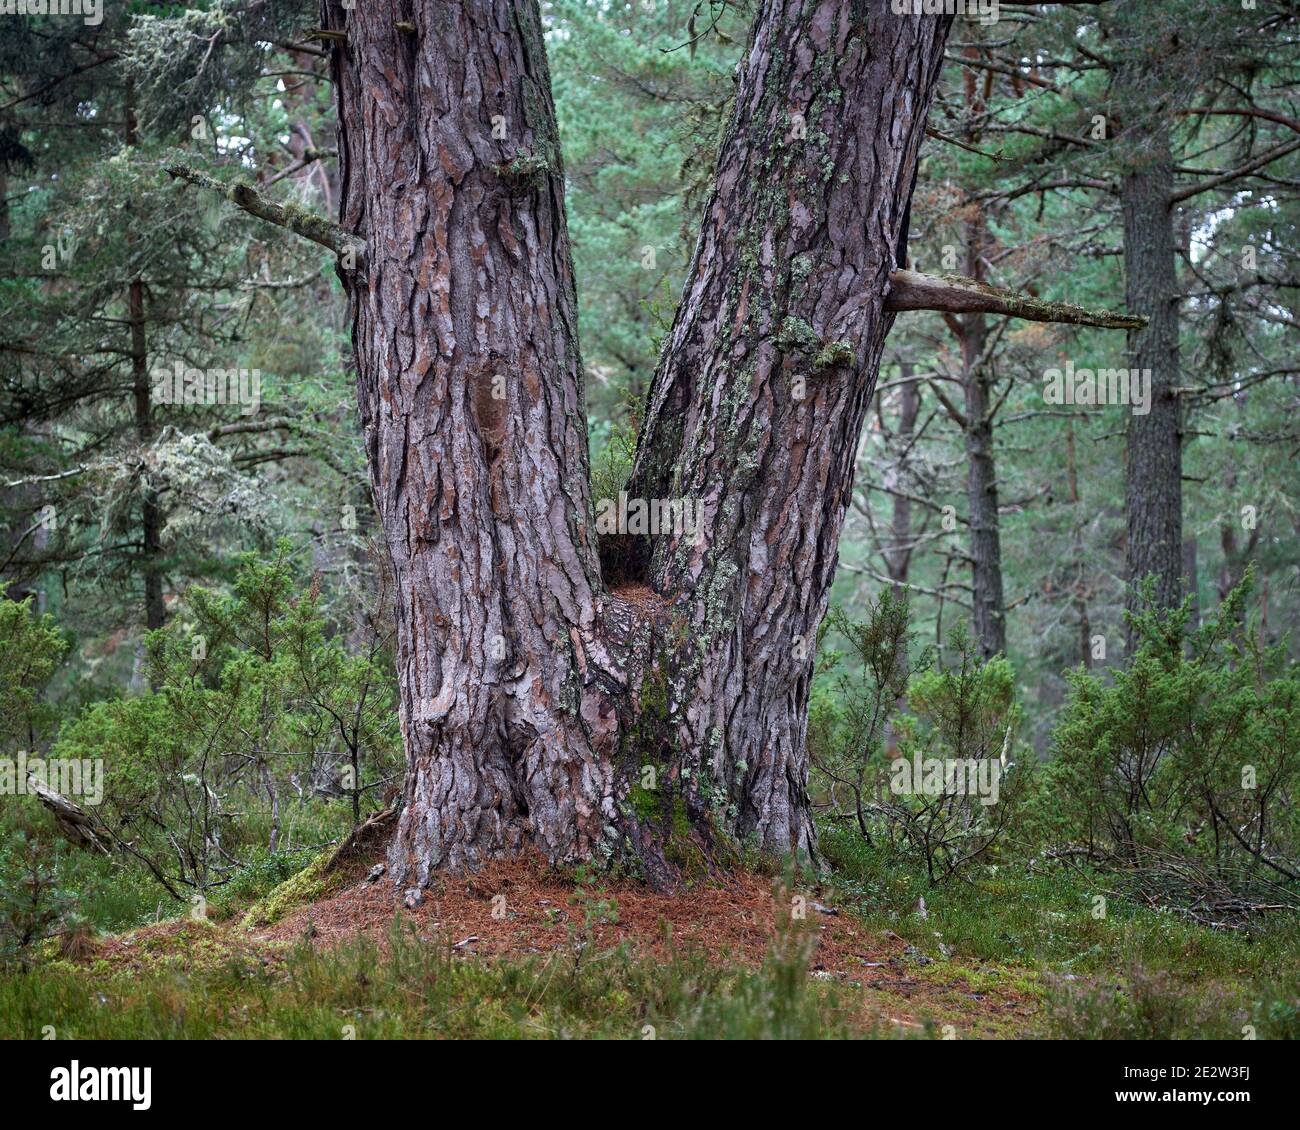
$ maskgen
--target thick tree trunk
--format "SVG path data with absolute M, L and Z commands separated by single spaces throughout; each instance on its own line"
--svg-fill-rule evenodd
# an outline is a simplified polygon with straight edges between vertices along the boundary
M 648 579 L 682 614 L 689 639 L 671 683 L 669 700 L 690 812 L 707 807 L 727 815 L 737 833 L 771 851 L 812 853 L 815 846 L 806 793 L 805 723 L 816 632 L 824 613 L 851 486 L 856 443 L 892 318 L 883 309 L 914 179 L 930 96 L 942 61 L 948 19 L 892 15 L 888 3 L 774 2 L 766 5 L 753 33 L 684 296 L 651 391 L 630 493 L 644 499 L 692 498 L 703 504 L 704 537 L 662 536 L 654 540 Z
M 587 474 L 586 425 L 560 160 L 536 0 L 416 1 L 401 24 L 389 9 L 326 0 L 322 27 L 347 31 L 333 49 L 339 104 L 342 226 L 366 239 L 365 258 L 342 266 L 351 305 L 359 394 L 375 499 L 396 578 L 402 724 L 409 757 L 404 807 L 389 858 L 397 881 L 427 883 L 435 867 L 467 865 L 532 844 L 554 860 L 628 851 L 661 883 L 724 844 L 745 836 L 770 851 L 812 853 L 804 731 L 814 638 L 833 575 L 858 434 L 891 318 L 882 309 L 949 20 L 892 16 L 887 3 L 769 3 L 756 25 L 682 307 L 652 391 L 632 496 L 699 500 L 702 523 L 679 523 L 651 540 L 644 584 L 608 594 L 601 584 Z
M 1180 403 L 1176 391 L 1179 381 L 1178 300 L 1176 272 L 1176 248 L 1172 207 L 1173 168 L 1165 133 L 1158 127 L 1151 136 L 1134 140 L 1121 189 L 1124 230 L 1127 302 L 1129 311 L 1149 318 L 1147 327 L 1130 333 L 1131 367 L 1151 371 L 1151 407 L 1146 415 L 1130 414 L 1127 422 L 1126 553 L 1127 578 L 1132 586 L 1153 575 L 1156 607 L 1175 607 L 1182 598 L 1182 468 Z M 1137 595 L 1130 587 L 1129 609 L 1138 607 Z
M 408 760 L 404 807 L 390 856 L 395 877 L 426 883 L 437 865 L 461 866 L 536 843 L 550 858 L 579 858 L 595 851 L 615 817 L 612 766 L 614 719 L 600 686 L 598 574 L 587 479 L 586 423 L 576 331 L 577 312 L 562 196 L 563 183 L 540 22 L 535 2 L 414 3 L 410 31 L 398 26 L 388 6 L 359 5 L 347 12 L 330 0 L 325 27 L 346 28 L 348 40 L 333 53 L 339 102 L 343 225 L 369 241 L 364 263 L 344 275 L 351 302 L 360 405 L 376 505 L 396 578 L 401 716 Z

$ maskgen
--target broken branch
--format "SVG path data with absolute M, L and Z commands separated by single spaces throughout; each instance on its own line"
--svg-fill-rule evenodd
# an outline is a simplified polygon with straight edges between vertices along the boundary
M 284 205 L 266 197 L 244 181 L 224 182 L 184 164 L 176 163 L 166 166 L 167 173 L 194 185 L 220 193 L 223 197 L 250 214 L 295 233 L 332 251 L 341 258 L 350 254 L 358 264 L 364 259 L 365 243 L 341 227 L 321 216 L 295 205 Z
M 112 854 L 96 832 L 96 822 L 84 809 L 33 775 L 28 779 L 27 788 L 52 812 L 61 831 L 67 838 L 78 845 L 97 850 L 105 855 Z
M 891 286 L 885 302 L 885 309 L 890 311 L 929 310 L 951 313 L 991 313 L 1037 321 L 1120 329 L 1140 329 L 1147 324 L 1146 318 L 1102 309 L 1091 309 L 1067 303 L 1045 301 L 1029 295 L 993 287 L 959 275 L 928 275 L 900 268 L 891 274 Z

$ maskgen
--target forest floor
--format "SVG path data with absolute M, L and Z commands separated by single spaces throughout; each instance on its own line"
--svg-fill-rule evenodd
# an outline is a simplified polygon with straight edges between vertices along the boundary
M 495 863 L 470 876 L 444 876 L 412 907 L 376 868 L 384 862 L 378 849 L 366 849 L 329 874 L 316 865 L 254 899 L 211 906 L 207 917 L 170 919 L 127 931 L 51 943 L 30 973 L 0 978 L 0 1035 L 33 1037 L 51 1027 L 63 1038 L 711 1038 L 1145 1038 L 1194 1035 L 1237 1036 L 1243 1024 L 1258 1025 L 1260 1038 L 1295 1036 L 1300 1017 L 1293 922 L 1247 936 L 1211 932 L 1163 912 L 1117 903 L 1105 920 L 1090 914 L 1089 885 L 992 868 L 980 881 L 933 887 L 847 836 L 822 837 L 834 868 L 824 884 L 744 870 L 700 881 L 674 895 L 657 894 L 639 883 L 528 860 Z
M 396 917 L 426 942 L 447 945 L 460 957 L 473 960 L 569 959 L 582 946 L 590 957 L 621 948 L 634 958 L 666 964 L 683 952 L 756 972 L 793 940 L 811 979 L 843 985 L 861 1000 L 856 1019 L 861 1031 L 943 1031 L 944 1024 L 969 1036 L 1024 1036 L 1040 1010 L 1033 974 L 979 962 L 936 961 L 892 930 L 871 931 L 855 913 L 819 901 L 835 899 L 829 888 L 815 888 L 796 893 L 771 876 L 741 870 L 674 894 L 659 894 L 632 880 L 589 885 L 563 876 L 535 860 L 493 863 L 470 877 L 443 879 L 415 909 L 403 906 L 387 881 L 350 880 L 338 893 L 292 911 L 273 927 L 255 932 L 257 941 L 287 943 L 306 939 L 326 947 L 364 935 L 383 947 Z

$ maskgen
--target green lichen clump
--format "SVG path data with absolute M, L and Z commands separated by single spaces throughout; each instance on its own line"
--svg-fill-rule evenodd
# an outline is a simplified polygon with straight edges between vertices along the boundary
M 641 822 L 653 818 L 660 806 L 660 788 L 669 773 L 673 757 L 667 677 L 657 669 L 644 680 L 640 692 L 636 718 L 626 730 L 622 739 L 621 754 L 626 769 L 637 782 L 628 792 L 627 801 Z M 654 789 L 640 784 L 642 771 L 647 767 L 654 768 Z
M 774 344 L 784 352 L 796 352 L 811 356 L 812 369 L 819 371 L 852 364 L 854 359 L 852 344 L 842 340 L 824 341 L 806 321 L 796 316 L 789 316 L 783 322 L 780 330 L 774 339 Z
M 673 866 L 685 881 L 692 882 L 709 877 L 715 860 L 730 856 L 732 849 L 725 828 L 725 802 L 718 806 L 708 787 L 708 775 L 685 759 L 674 743 L 669 685 L 661 667 L 653 667 L 641 687 L 637 717 L 625 734 L 621 755 L 630 783 L 621 805 L 624 816 L 634 820 L 649 841 L 656 843 L 664 861 Z M 721 747 L 723 734 L 716 729 L 710 736 L 710 747 Z M 687 648 L 690 642 L 684 637 L 676 641 L 678 651 Z M 695 792 L 697 779 L 703 791 L 697 806 Z M 648 777 L 645 771 L 652 768 L 654 774 Z
M 682 777 L 689 774 L 678 765 L 679 760 L 673 740 L 668 681 L 663 671 L 657 668 L 645 678 L 641 688 L 636 718 L 625 734 L 622 751 L 626 767 L 634 781 L 626 796 L 627 804 L 640 823 L 668 822 L 677 818 L 676 807 L 683 803 L 672 778 L 675 767 Z M 650 788 L 643 782 L 646 769 L 653 769 L 653 784 Z
M 336 877 L 327 873 L 326 868 L 330 858 L 330 852 L 324 852 L 316 857 L 302 870 L 277 886 L 250 908 L 239 925 L 245 930 L 270 926 L 279 921 L 289 911 L 323 896 L 332 888 Z
M 821 339 L 806 321 L 796 316 L 787 316 L 783 322 L 779 331 L 774 340 L 774 344 L 784 352 L 794 352 L 813 353 L 822 346 Z
M 664 832 L 663 843 L 664 858 L 679 869 L 683 878 L 689 881 L 707 877 L 710 872 L 709 857 L 704 847 L 694 833 L 693 826 L 683 796 L 676 795 L 672 798 L 671 817 Z
M 852 346 L 847 342 L 841 340 L 824 344 L 820 350 L 814 355 L 812 362 L 814 369 L 823 370 L 852 364 L 854 360 L 854 354 Z
M 502 179 L 517 187 L 541 187 L 550 173 L 550 166 L 544 157 L 530 154 L 520 153 L 507 163 L 498 166 L 498 172 Z
M 638 823 L 643 824 L 654 820 L 659 813 L 660 805 L 660 799 L 657 790 L 648 788 L 638 784 L 631 788 L 627 796 L 628 805 L 636 817 Z

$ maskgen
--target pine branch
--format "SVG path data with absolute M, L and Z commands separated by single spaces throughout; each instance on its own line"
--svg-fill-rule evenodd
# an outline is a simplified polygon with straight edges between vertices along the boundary
M 332 251 L 341 258 L 350 256 L 352 264 L 358 265 L 364 260 L 365 242 L 327 219 L 293 204 L 283 204 L 267 198 L 245 181 L 223 182 L 185 164 L 176 163 L 166 166 L 165 171 L 174 177 L 216 192 L 249 214 L 293 232 Z
M 1147 324 L 1146 318 L 1100 309 L 1091 309 L 1067 303 L 1045 301 L 1029 295 L 993 287 L 959 275 L 947 274 L 936 276 L 900 269 L 891 273 L 891 287 L 884 308 L 891 311 L 931 310 L 949 313 L 991 313 L 1037 321 L 1123 329 L 1140 329 Z
M 1170 198 L 1171 204 L 1179 203 L 1203 192 L 1216 188 L 1247 175 L 1300 148 L 1300 140 L 1281 144 L 1250 160 L 1238 168 L 1212 176 L 1202 182 L 1190 185 L 1173 193 Z

